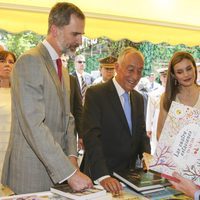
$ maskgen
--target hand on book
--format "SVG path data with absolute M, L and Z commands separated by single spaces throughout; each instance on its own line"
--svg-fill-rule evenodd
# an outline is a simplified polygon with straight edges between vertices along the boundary
M 68 183 L 72 189 L 76 191 L 80 191 L 88 188 L 92 188 L 93 186 L 93 184 L 90 178 L 78 170 L 68 179 Z
M 195 192 L 199 190 L 199 187 L 196 185 L 190 180 L 183 177 L 179 174 L 176 172 L 175 172 L 172 174 L 174 178 L 178 180 L 179 181 L 175 181 L 169 180 L 171 183 L 175 188 L 176 189 L 180 191 L 193 198 L 194 198 L 194 196 Z
M 120 195 L 121 193 L 122 188 L 123 188 L 119 181 L 116 179 L 111 177 L 107 177 L 109 178 L 106 178 L 101 181 L 100 180 L 100 185 L 104 187 L 103 188 L 107 191 L 110 192 L 114 195 Z

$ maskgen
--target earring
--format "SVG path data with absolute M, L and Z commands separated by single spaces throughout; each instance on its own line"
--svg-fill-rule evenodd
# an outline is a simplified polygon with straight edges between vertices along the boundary
M 176 79 L 175 80 L 175 86 L 179 84 L 178 83 Z

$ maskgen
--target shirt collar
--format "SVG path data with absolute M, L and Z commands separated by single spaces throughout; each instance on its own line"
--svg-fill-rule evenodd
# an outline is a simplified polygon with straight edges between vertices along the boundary
M 76 73 L 78 77 L 79 77 L 83 76 L 83 78 L 85 74 L 84 71 L 81 75 L 76 69 Z
M 117 91 L 119 97 L 123 95 L 125 92 L 125 90 L 120 86 L 118 82 L 117 82 L 115 77 L 114 76 L 112 80 L 114 84 Z
M 42 42 L 43 44 L 47 49 L 53 61 L 54 60 L 55 60 L 59 58 L 59 57 L 56 51 L 55 50 L 46 39 Z

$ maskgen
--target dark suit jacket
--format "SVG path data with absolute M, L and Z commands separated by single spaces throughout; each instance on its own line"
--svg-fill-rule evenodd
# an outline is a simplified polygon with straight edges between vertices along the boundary
M 90 176 L 94 180 L 108 174 L 112 175 L 113 170 L 114 171 L 122 170 L 130 168 L 135 168 L 135 164 L 138 156 L 141 158 L 143 152 L 150 152 L 150 143 L 148 137 L 146 136 L 143 105 L 143 96 L 134 90 L 130 93 L 132 110 L 132 124 L 133 130 L 131 135 L 121 103 L 115 87 L 112 80 L 105 83 L 90 87 L 86 93 L 86 99 L 83 114 L 83 139 L 85 147 L 85 155 L 84 172 Z
M 69 74 L 70 80 L 70 110 L 73 115 L 75 119 L 75 128 L 78 133 L 79 138 L 83 137 L 82 136 L 81 128 L 82 112 L 83 111 L 81 95 L 80 92 L 77 80 L 74 76 L 70 75 Z
M 85 72 L 84 74 L 84 78 L 86 83 L 86 85 L 91 85 L 93 83 L 94 79 L 90 74 Z M 81 87 L 78 80 L 78 76 L 77 76 L 76 72 L 77 71 L 71 73 L 71 75 L 75 77 L 77 80 L 79 87 L 79 88 L 81 92 Z

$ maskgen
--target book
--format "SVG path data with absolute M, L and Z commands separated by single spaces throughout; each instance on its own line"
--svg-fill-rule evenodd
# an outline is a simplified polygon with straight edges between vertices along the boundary
M 106 196 L 106 190 L 102 189 L 97 186 L 94 186 L 94 187 L 90 189 L 86 189 L 82 191 L 78 192 L 73 190 L 68 184 L 63 184 L 59 185 L 56 185 L 52 187 L 51 187 L 50 191 L 53 193 L 58 194 L 65 197 L 76 200 L 85 200 L 94 199 L 94 198 Z
M 144 172 L 143 169 L 134 169 L 136 170 L 132 170 L 121 172 L 114 172 L 113 175 L 121 181 L 130 187 L 138 192 L 142 192 L 147 190 L 158 189 L 162 188 L 165 186 L 170 185 L 170 184 L 167 179 L 161 177 L 160 174 L 153 172 L 150 171 Z
M 149 170 L 149 166 L 151 162 L 152 158 L 153 160 L 153 155 L 152 155 L 148 153 L 144 152 L 143 155 L 144 164 L 143 169 L 145 167 L 146 170 Z
M 8 187 L 1 184 L 0 185 L 0 197 L 14 195 L 14 192 Z
M 24 194 L 15 195 L 0 197 L 0 200 L 45 200 L 54 199 L 51 197 L 53 197 L 52 193 L 49 191 L 45 191 L 47 192 L 30 193 Z
M 176 196 L 183 194 L 183 193 L 171 187 L 165 187 L 165 188 L 159 191 L 155 191 L 149 190 L 151 191 L 146 191 L 142 193 L 146 198 L 154 200 L 168 199 L 172 199 Z
M 169 111 L 158 142 L 157 147 L 152 160 L 150 164 L 150 169 L 163 174 L 166 177 L 173 180 L 172 173 L 175 171 L 184 177 L 194 181 L 198 185 L 200 185 L 200 132 L 199 134 L 200 126 L 200 110 L 192 107 L 181 104 L 173 101 Z

